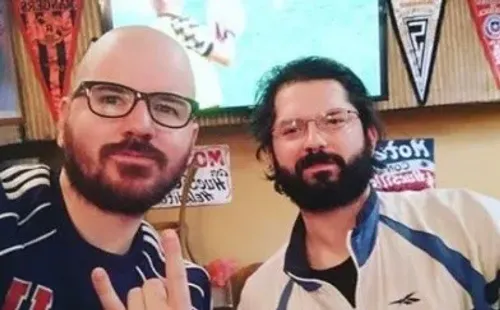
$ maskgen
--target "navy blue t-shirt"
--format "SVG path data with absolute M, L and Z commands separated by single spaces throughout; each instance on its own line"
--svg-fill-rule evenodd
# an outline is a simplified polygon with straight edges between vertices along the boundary
M 124 255 L 116 255 L 101 250 L 91 245 L 80 236 L 69 217 L 65 207 L 57 176 L 44 165 L 25 165 L 8 168 L 0 172 L 0 303 L 3 310 L 42 310 L 55 309 L 59 310 L 102 309 L 91 282 L 91 272 L 95 267 L 100 266 L 106 269 L 119 296 L 125 304 L 128 291 L 143 284 L 143 280 L 164 275 L 164 257 L 161 251 L 158 236 L 153 227 L 144 221 L 135 236 L 130 251 Z M 193 308 L 207 310 L 211 307 L 210 285 L 208 275 L 204 269 L 186 261 L 189 286 Z

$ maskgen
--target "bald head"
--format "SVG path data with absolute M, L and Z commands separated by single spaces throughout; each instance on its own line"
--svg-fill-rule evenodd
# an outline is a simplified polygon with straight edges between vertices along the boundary
M 194 97 L 195 90 L 194 79 L 189 60 L 183 48 L 179 43 L 161 31 L 145 26 L 127 26 L 114 29 L 106 33 L 94 43 L 90 47 L 77 67 L 75 77 L 73 81 L 74 87 L 83 81 L 105 81 L 119 83 L 146 92 L 164 91 L 173 92 L 188 97 Z

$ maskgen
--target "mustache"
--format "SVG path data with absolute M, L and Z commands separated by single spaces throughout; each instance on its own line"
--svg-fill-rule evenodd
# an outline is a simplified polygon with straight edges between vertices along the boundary
M 343 158 L 339 155 L 334 153 L 327 153 L 323 151 L 320 151 L 315 153 L 309 153 L 297 162 L 295 167 L 297 175 L 302 175 L 303 171 L 308 168 L 314 165 L 319 164 L 330 164 L 332 163 L 338 165 L 341 170 L 345 168 L 347 164 Z
M 107 144 L 102 147 L 100 151 L 100 158 L 103 159 L 112 155 L 115 154 L 126 151 L 131 151 L 139 153 L 143 157 L 149 158 L 155 161 L 162 167 L 166 164 L 167 160 L 164 154 L 149 142 L 141 139 L 133 138 L 127 138 L 122 141 L 117 143 Z

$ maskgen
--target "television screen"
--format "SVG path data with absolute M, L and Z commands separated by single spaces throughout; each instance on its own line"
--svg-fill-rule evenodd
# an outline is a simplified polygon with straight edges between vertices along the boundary
M 222 108 L 251 107 L 254 103 L 255 90 L 260 77 L 272 67 L 303 56 L 317 55 L 330 57 L 347 65 L 362 79 L 374 101 L 387 98 L 386 57 L 386 14 L 384 0 L 352 0 L 346 1 L 312 0 L 102 0 L 103 26 L 105 31 L 119 26 L 139 24 L 152 26 L 162 30 L 173 36 L 187 48 L 196 80 L 197 98 L 202 108 Z

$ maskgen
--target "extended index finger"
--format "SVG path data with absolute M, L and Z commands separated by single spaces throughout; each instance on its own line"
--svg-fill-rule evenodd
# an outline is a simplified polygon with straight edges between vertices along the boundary
M 92 272 L 91 276 L 93 285 L 96 292 L 102 305 L 104 310 L 127 310 L 123 304 L 120 300 L 116 293 L 106 272 L 103 268 L 95 268 Z
M 165 258 L 166 281 L 168 296 L 169 306 L 176 310 L 191 309 L 191 304 L 186 269 L 182 255 L 180 243 L 177 234 L 172 230 L 166 230 L 162 235 L 162 246 L 164 250 L 166 259 Z

